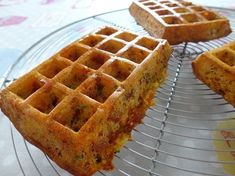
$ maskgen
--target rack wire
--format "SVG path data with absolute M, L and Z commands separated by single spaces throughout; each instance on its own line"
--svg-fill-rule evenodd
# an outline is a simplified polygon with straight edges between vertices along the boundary
M 213 134 L 221 129 L 217 128 L 218 124 L 225 121 L 232 122 L 235 118 L 235 109 L 225 101 L 221 96 L 214 93 L 206 86 L 196 79 L 192 73 L 191 62 L 200 54 L 211 49 L 218 47 L 235 39 L 235 32 L 227 37 L 207 42 L 191 43 L 186 43 L 174 46 L 174 51 L 170 60 L 168 68 L 168 77 L 165 83 L 157 92 L 155 98 L 157 103 L 147 111 L 143 124 L 136 127 L 132 132 L 133 140 L 127 143 L 121 151 L 116 156 L 114 160 L 115 170 L 111 172 L 106 172 L 100 171 L 95 175 L 104 175 L 163 176 L 178 175 L 182 176 L 191 175 L 196 176 L 200 175 L 217 176 L 228 175 L 224 170 L 222 165 L 231 165 L 235 167 L 235 159 L 232 161 L 221 161 L 216 158 L 217 153 L 226 153 L 233 150 L 219 150 L 214 147 L 213 141 L 224 141 L 224 138 L 215 138 Z M 145 30 L 134 21 L 127 9 L 125 9 L 95 16 L 75 22 L 60 29 L 46 36 L 26 51 L 6 73 L 0 81 L 0 86 L 4 87 L 17 78 L 63 47 L 97 27 L 105 25 L 112 25 L 124 29 L 128 29 L 141 34 L 148 34 Z M 60 168 L 43 153 L 32 145 L 25 141 L 9 121 L 2 120 L 3 114 L 0 118 L 0 126 L 5 128 L 6 139 L 11 139 L 8 150 L 15 154 L 16 159 L 14 163 L 19 171 L 19 175 L 58 175 L 60 176 L 69 175 L 67 172 Z M 229 16 L 232 28 L 235 30 L 235 12 L 227 9 L 215 9 Z M 234 128 L 222 129 L 229 131 L 235 131 L 235 125 Z

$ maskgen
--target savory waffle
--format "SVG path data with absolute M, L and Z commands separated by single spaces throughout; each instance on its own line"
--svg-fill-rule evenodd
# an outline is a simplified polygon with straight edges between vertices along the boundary
M 0 96 L 0 102 L 2 111 L 7 115 L 21 134 L 29 141 L 41 149 L 53 160 L 59 165 L 73 174 L 83 176 L 90 175 L 101 169 L 107 170 L 113 168 L 112 163 L 113 156 L 130 136 L 131 130 L 141 121 L 147 108 L 153 103 L 152 100 L 156 90 L 164 80 L 166 76 L 167 64 L 171 51 L 171 47 L 165 40 L 142 36 L 126 31 L 119 30 L 112 27 L 104 27 L 76 41 L 63 49 L 28 73 L 23 76 L 1 91 Z
M 199 56 L 196 60 L 192 62 L 192 66 L 194 73 L 198 79 L 199 79 L 203 82 L 214 91 L 219 94 L 221 94 L 224 98 L 226 100 L 235 107 L 235 41 L 221 47 L 204 53 Z
M 231 31 L 228 19 L 215 12 L 210 9 L 194 4 L 188 1 L 180 0 L 134 0 L 129 9 L 131 14 L 140 25 L 141 25 L 154 37 L 167 39 L 170 44 L 178 44 L 184 42 L 191 42 L 206 41 L 228 35 Z

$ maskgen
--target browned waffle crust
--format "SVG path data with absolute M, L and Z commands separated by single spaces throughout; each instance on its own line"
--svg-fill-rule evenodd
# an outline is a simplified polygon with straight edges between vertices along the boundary
M 226 100 L 235 107 L 235 41 L 221 47 L 204 53 L 199 56 L 196 60 L 192 62 L 192 66 L 194 73 L 198 79 L 199 79 L 206 84 L 206 85 L 219 94 L 221 94 L 224 98 Z
M 131 14 L 139 24 L 143 26 L 149 33 L 155 37 L 167 39 L 170 44 L 178 44 L 184 42 L 191 42 L 206 41 L 228 35 L 231 31 L 228 19 L 215 12 L 210 9 L 197 5 L 193 4 L 190 2 L 182 0 L 134 0 L 129 9 Z
M 150 37 L 142 36 L 126 31 L 119 30 L 111 27 L 104 27 L 96 31 L 69 45 L 25 75 L 0 92 L 1 102 L 1 109 L 9 118 L 22 135 L 29 141 L 41 149 L 53 160 L 59 165 L 73 174 L 83 176 L 90 175 L 101 169 L 112 169 L 112 159 L 115 153 L 130 136 L 131 130 L 141 121 L 147 108 L 151 105 L 155 91 L 164 80 L 166 75 L 167 62 L 171 53 L 171 48 L 166 40 L 156 39 Z

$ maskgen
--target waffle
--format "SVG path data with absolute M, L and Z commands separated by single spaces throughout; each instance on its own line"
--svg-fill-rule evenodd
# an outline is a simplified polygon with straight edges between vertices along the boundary
M 27 140 L 38 147 L 60 166 L 75 175 L 85 176 L 90 175 L 101 169 L 108 170 L 113 169 L 112 160 L 114 155 L 120 148 L 130 137 L 131 130 L 140 123 L 146 110 L 153 102 L 153 98 L 155 91 L 165 79 L 166 75 L 167 62 L 172 51 L 170 46 L 166 40 L 159 39 L 155 39 L 151 37 L 137 35 L 128 31 L 124 31 L 110 27 L 103 27 L 78 40 L 64 48 L 32 70 L 18 79 L 0 92 L 1 109 L 9 118 L 17 129 Z
M 221 47 L 204 53 L 200 55 L 197 59 L 192 62 L 192 66 L 194 73 L 195 74 L 197 78 L 203 82 L 214 91 L 219 94 L 223 96 L 225 100 L 226 100 L 235 107 L 235 41 Z
M 178 44 L 184 42 L 193 42 L 206 41 L 214 39 L 228 35 L 231 31 L 229 22 L 226 18 L 215 12 L 210 9 L 197 5 L 187 1 L 181 0 L 134 0 L 129 9 L 131 14 L 140 25 L 141 25 L 154 37 L 167 39 L 170 44 Z

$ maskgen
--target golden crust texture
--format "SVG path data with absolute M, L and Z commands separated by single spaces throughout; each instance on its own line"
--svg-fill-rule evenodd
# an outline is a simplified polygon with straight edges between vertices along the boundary
M 200 55 L 197 59 L 192 62 L 192 65 L 193 71 L 196 77 L 203 82 L 214 91 L 219 94 L 223 96 L 225 100 L 226 100 L 235 107 L 235 41 L 232 42 L 221 47 L 204 53 Z
M 228 35 L 231 31 L 230 25 L 228 19 L 215 12 L 210 9 L 194 4 L 188 1 L 180 0 L 134 0 L 129 9 L 131 14 L 140 25 L 141 25 L 154 37 L 167 39 L 170 44 L 178 44 L 184 42 L 193 42 L 206 41 L 222 37 Z
M 82 176 L 90 175 L 101 169 L 108 170 L 113 168 L 112 161 L 115 153 L 130 137 L 130 132 L 136 125 L 140 123 L 148 107 L 152 104 L 152 100 L 156 90 L 164 80 L 166 76 L 167 64 L 169 58 L 172 51 L 170 45 L 165 40 L 144 36 L 139 36 L 128 31 L 124 31 L 110 27 L 104 27 L 78 40 L 66 47 L 50 58 L 23 76 L 1 91 L 0 95 L 1 105 L 1 109 L 9 118 L 21 134 L 30 142 L 35 145 L 43 151 L 60 166 L 75 175 Z

